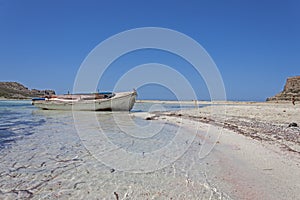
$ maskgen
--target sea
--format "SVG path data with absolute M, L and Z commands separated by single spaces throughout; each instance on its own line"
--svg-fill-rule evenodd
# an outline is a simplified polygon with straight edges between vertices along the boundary
M 4 101 L 0 102 L 0 199 L 136 199 L 231 199 L 228 195 L 218 189 L 211 180 L 206 173 L 207 167 L 205 162 L 199 158 L 197 153 L 201 145 L 201 141 L 192 133 L 186 129 L 170 122 L 162 122 L 158 120 L 146 120 L 134 114 L 143 112 L 170 111 L 195 108 L 193 103 L 181 105 L 176 103 L 172 104 L 146 103 L 136 103 L 131 112 L 78 112 L 41 110 L 31 105 L 31 101 Z

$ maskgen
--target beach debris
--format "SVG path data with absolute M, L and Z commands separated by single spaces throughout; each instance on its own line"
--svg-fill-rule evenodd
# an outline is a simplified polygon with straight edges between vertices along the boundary
M 66 162 L 79 161 L 83 161 L 83 160 L 78 158 L 78 156 L 73 157 L 75 158 L 68 159 L 64 159 L 58 160 L 60 159 L 48 158 L 57 162 L 62 162 L 62 163 Z
M 191 179 L 187 177 L 186 180 L 186 186 L 187 188 L 189 184 L 193 182 L 192 181 Z
M 33 197 L 33 193 L 31 191 L 24 189 L 26 190 L 20 190 L 14 189 L 6 193 L 14 193 L 19 197 L 17 198 L 24 199 L 31 199 Z
M 16 172 L 20 170 L 21 169 L 26 169 L 31 165 L 23 166 L 25 165 L 12 169 L 9 169 L 10 174 L 12 172 Z M 15 164 L 14 163 L 14 165 L 15 165 Z
M 119 196 L 117 192 L 114 192 L 114 194 L 116 198 L 116 200 L 119 200 Z
M 247 116 L 239 116 L 238 113 L 229 117 L 224 118 L 224 116 L 217 114 L 213 116 L 213 120 L 208 114 L 207 116 L 205 112 L 201 112 L 200 114 L 189 113 L 181 113 L 183 118 L 188 119 L 191 121 L 197 121 L 208 124 L 227 129 L 259 141 L 264 141 L 272 143 L 276 143 L 280 145 L 283 149 L 291 152 L 300 153 L 300 151 L 293 149 L 290 145 L 299 143 L 299 124 L 294 123 L 290 123 L 285 124 L 281 123 L 273 123 L 269 121 L 265 121 L 251 118 Z M 178 112 L 167 112 L 163 113 L 159 113 L 159 117 L 165 116 L 178 117 Z M 288 112 L 288 110 L 284 109 L 279 111 L 281 112 L 283 111 Z M 289 145 L 284 144 L 288 140 Z M 286 128 L 290 126 L 292 128 Z
M 74 184 L 73 189 L 76 189 L 79 184 L 87 183 L 83 181 L 82 181 L 80 182 L 78 182 Z
M 156 115 L 149 115 L 145 117 L 145 120 L 156 120 L 158 116 Z
M 288 127 L 298 127 L 297 123 L 293 122 L 289 124 Z
M 45 166 L 46 164 L 46 162 L 42 162 L 40 166 L 41 167 Z

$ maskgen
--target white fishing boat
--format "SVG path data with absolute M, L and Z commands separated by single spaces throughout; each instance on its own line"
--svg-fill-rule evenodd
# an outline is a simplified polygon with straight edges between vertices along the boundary
M 73 94 L 57 95 L 47 96 L 43 98 L 32 98 L 32 105 L 45 110 L 65 110 L 88 111 L 130 111 L 134 105 L 137 96 L 137 92 L 135 90 L 131 92 L 122 92 L 116 93 L 106 92 L 102 93 L 82 94 Z

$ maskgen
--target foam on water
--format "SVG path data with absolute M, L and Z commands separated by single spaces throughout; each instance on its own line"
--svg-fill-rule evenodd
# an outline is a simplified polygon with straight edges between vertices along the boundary
M 0 135 L 2 146 L 0 157 L 0 198 L 14 199 L 18 198 L 51 199 L 57 198 L 62 199 L 186 199 L 229 199 L 229 197 L 216 189 L 205 174 L 206 165 L 198 158 L 199 143 L 196 139 L 190 142 L 189 147 L 182 156 L 162 168 L 142 173 L 136 173 L 124 170 L 116 165 L 126 162 L 126 158 L 118 157 L 116 150 L 121 149 L 142 159 L 150 155 L 169 144 L 173 139 L 179 127 L 172 124 L 163 124 L 157 121 L 148 122 L 138 118 L 133 118 L 127 113 L 118 113 L 114 117 L 111 112 L 97 113 L 95 115 L 100 127 L 90 123 L 89 114 L 82 112 L 76 127 L 72 112 L 50 111 L 37 110 L 25 101 L 15 102 L 0 102 Z M 102 137 L 108 139 L 115 148 L 111 149 L 100 138 L 95 132 L 101 129 Z M 105 158 L 116 162 L 107 163 L 96 155 L 105 152 Z M 150 105 L 138 104 L 133 110 L 142 110 Z M 176 144 L 180 150 L 189 142 L 183 141 Z M 169 158 L 152 157 L 160 162 Z M 129 136 L 122 128 L 133 130 Z M 84 135 L 78 133 L 78 128 L 85 130 Z M 151 130 L 161 130 L 155 134 L 151 136 Z M 140 128 L 147 127 L 144 129 L 136 129 L 138 124 Z M 130 118 L 132 123 L 128 123 L 127 118 Z M 123 124 L 121 129 L 118 123 Z M 133 164 L 129 162 L 125 166 Z M 152 162 L 148 164 L 155 166 Z M 143 132 L 139 130 L 149 130 Z

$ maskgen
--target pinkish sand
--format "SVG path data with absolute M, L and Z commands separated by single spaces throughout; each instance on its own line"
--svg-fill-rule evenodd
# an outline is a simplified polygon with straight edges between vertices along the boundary
M 208 177 L 212 177 L 211 181 L 221 190 L 234 199 L 300 199 L 300 123 L 300 105 L 296 104 L 295 106 L 290 103 L 266 103 L 244 102 L 205 102 L 213 105 L 197 109 L 184 110 L 171 112 L 164 112 L 137 114 L 149 120 L 160 120 L 169 123 L 174 123 L 187 128 L 204 142 L 204 149 L 201 153 L 208 167 L 206 172 Z M 298 127 L 288 127 L 292 122 L 297 123 Z

